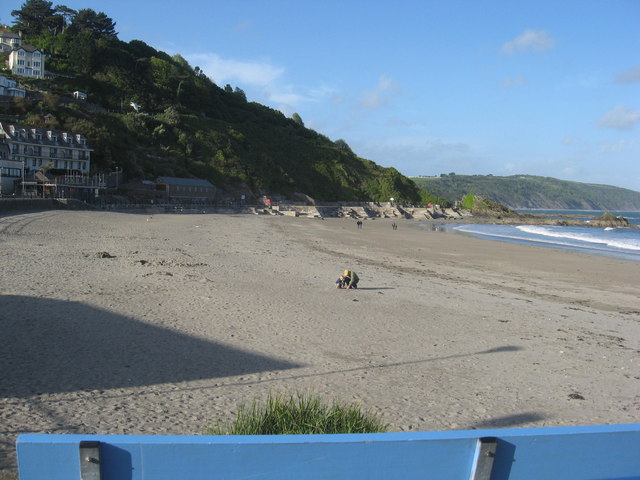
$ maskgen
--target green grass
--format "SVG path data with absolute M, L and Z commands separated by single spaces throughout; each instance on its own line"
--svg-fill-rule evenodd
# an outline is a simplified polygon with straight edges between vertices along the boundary
M 206 433 L 219 435 L 316 434 L 361 433 L 370 433 L 383 432 L 387 431 L 387 426 L 372 413 L 363 411 L 361 407 L 355 404 L 346 404 L 335 401 L 330 405 L 324 405 L 318 397 L 306 394 L 298 394 L 287 397 L 270 395 L 263 406 L 255 402 L 250 408 L 240 407 L 235 420 L 226 427 L 213 427 Z

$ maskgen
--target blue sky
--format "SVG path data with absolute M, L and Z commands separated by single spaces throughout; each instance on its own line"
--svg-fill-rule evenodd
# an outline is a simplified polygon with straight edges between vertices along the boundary
M 306 125 L 334 140 L 344 139 L 358 155 L 411 176 L 447 173 L 504 175 L 531 174 L 640 190 L 640 0 L 581 0 L 545 1 L 320 0 L 132 1 L 72 1 L 60 2 L 72 8 L 92 8 L 113 18 L 121 40 L 138 39 L 170 54 L 180 54 L 223 87 L 227 83 L 244 90 L 249 99 L 279 110 L 288 116 L 297 111 Z M 6 1 L 0 9 L 0 21 L 11 24 L 10 12 L 24 3 Z

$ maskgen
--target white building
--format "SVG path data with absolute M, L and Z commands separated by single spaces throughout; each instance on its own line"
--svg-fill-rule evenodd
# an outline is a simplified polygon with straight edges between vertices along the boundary
M 44 78 L 45 56 L 38 48 L 28 45 L 20 45 L 9 52 L 9 68 L 13 74 L 18 75 L 41 79 Z
M 90 170 L 90 155 L 92 150 L 88 145 L 85 137 L 81 134 L 55 130 L 36 128 L 21 125 L 0 123 L 0 160 L 12 163 L 3 168 L 15 169 L 19 165 L 20 169 L 24 168 L 24 174 L 40 170 L 45 166 L 52 171 L 58 170 L 61 174 L 87 176 Z M 18 173 L 13 170 L 5 175 Z M 3 194 L 12 193 L 7 190 L 6 192 L 3 187 Z M 24 177 L 21 171 L 19 177 Z
M 15 33 L 8 29 L 9 28 L 5 26 L 0 28 L 0 51 L 6 52 L 18 47 L 21 43 L 21 33 Z
M 21 97 L 26 97 L 26 90 L 21 88 L 17 88 L 17 81 L 9 79 L 3 76 L 0 76 L 0 96 Z

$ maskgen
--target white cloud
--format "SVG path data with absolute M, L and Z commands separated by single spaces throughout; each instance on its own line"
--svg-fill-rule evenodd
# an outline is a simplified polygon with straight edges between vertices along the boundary
M 386 75 L 382 75 L 374 88 L 364 93 L 363 97 L 356 107 L 363 110 L 371 110 L 386 106 L 390 103 L 390 101 L 402 92 L 402 88 Z
M 325 85 L 315 86 L 296 86 L 287 83 L 284 68 L 263 60 L 253 61 L 241 61 L 233 59 L 224 58 L 214 53 L 202 53 L 185 55 L 190 64 L 199 66 L 218 86 L 223 87 L 226 83 L 244 90 L 249 100 L 265 104 L 277 109 L 288 115 L 298 110 L 303 103 L 331 102 L 340 97 L 335 89 Z
M 365 158 L 370 159 L 383 166 L 393 166 L 406 175 L 413 175 L 434 174 L 464 171 L 471 172 L 477 171 L 480 164 L 486 160 L 481 152 L 473 145 L 462 139 L 444 139 L 409 136 L 400 136 L 387 138 L 377 137 L 364 139 L 360 138 L 353 138 L 348 141 L 353 150 Z
M 623 84 L 640 82 L 640 65 L 629 70 L 616 75 L 615 79 L 616 83 L 621 83 Z
M 562 143 L 565 145 L 572 145 L 580 141 L 580 137 L 576 136 L 567 136 L 562 139 Z
M 635 140 L 620 140 L 614 143 L 608 144 L 603 145 L 601 149 L 600 148 L 600 153 L 605 154 L 620 154 L 632 149 L 637 145 L 637 141 Z
M 606 113 L 600 118 L 599 123 L 600 127 L 606 127 L 621 130 L 630 130 L 634 128 L 636 124 L 640 123 L 640 110 L 632 110 L 624 106 L 618 106 Z
M 191 65 L 198 65 L 217 85 L 222 86 L 227 83 L 231 82 L 240 84 L 243 87 L 248 85 L 253 86 L 269 86 L 280 80 L 284 72 L 283 68 L 275 66 L 265 61 L 241 61 L 230 59 L 226 59 L 214 53 L 206 53 L 204 54 L 192 54 L 185 57 Z
M 503 80 L 500 85 L 503 88 L 512 88 L 519 87 L 527 83 L 527 79 L 526 78 L 521 76 L 516 76 L 518 77 L 510 77 Z
M 252 27 L 252 21 L 247 19 L 248 20 L 242 20 L 237 23 L 234 28 L 236 32 L 242 33 L 248 30 Z
M 500 48 L 503 53 L 511 54 L 529 50 L 538 51 L 544 51 L 553 49 L 555 45 L 555 40 L 546 31 L 538 30 L 527 30 L 513 40 L 507 42 Z

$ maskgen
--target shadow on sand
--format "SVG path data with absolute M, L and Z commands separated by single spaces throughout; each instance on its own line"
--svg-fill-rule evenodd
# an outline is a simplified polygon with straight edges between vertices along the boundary
M 217 342 L 205 340 L 164 328 L 151 325 L 81 303 L 30 297 L 9 295 L 0 297 L 0 365 L 0 396 L 29 396 L 34 394 L 108 389 L 216 378 L 274 370 L 293 369 L 304 365 L 245 351 Z
M 488 429 L 489 428 L 505 428 L 514 427 L 525 424 L 530 424 L 544 420 L 548 417 L 538 412 L 526 412 L 517 414 L 495 417 L 479 422 L 473 425 L 472 428 Z

